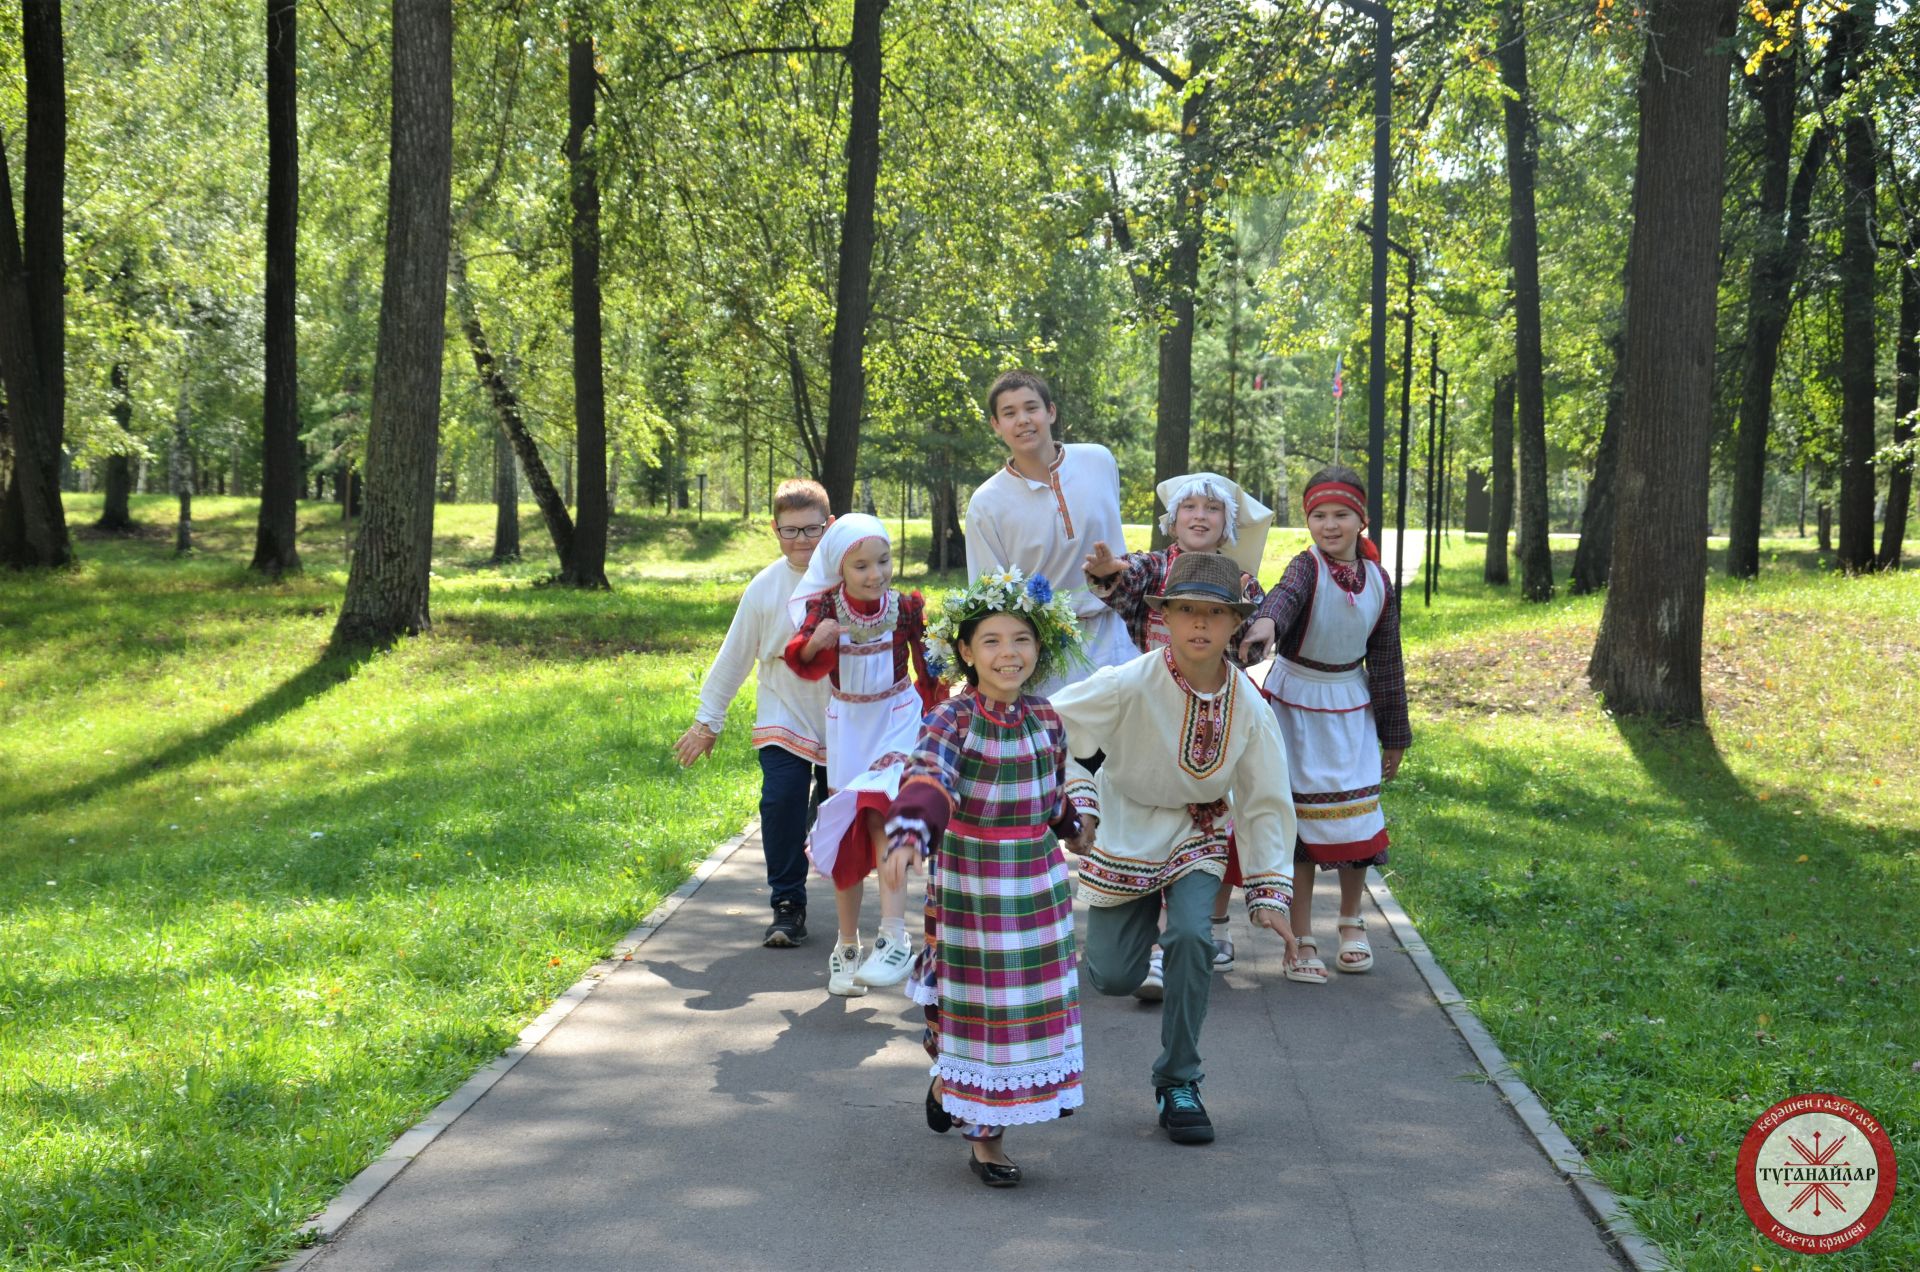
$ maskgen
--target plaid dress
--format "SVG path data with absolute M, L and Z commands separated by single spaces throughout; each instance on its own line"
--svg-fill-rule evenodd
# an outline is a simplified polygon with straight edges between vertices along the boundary
M 964 691 L 928 714 L 889 828 L 903 825 L 940 845 L 931 857 L 925 944 L 908 981 L 908 995 L 927 1009 L 926 1047 L 944 1087 L 943 1106 L 955 1119 L 983 1127 L 1029 1124 L 1063 1116 L 1082 1103 L 1083 1056 L 1069 868 L 1054 831 L 1071 835 L 1076 820 L 1064 800 L 1065 729 L 1046 700 L 1025 695 L 1009 706 Z

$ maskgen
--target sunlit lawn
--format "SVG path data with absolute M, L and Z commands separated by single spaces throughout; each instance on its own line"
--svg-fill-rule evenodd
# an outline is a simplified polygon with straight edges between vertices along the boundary
M 32 1267 L 251 1268 L 289 1252 L 296 1228 L 394 1137 L 492 1055 L 753 810 L 758 786 L 745 741 L 749 693 L 711 763 L 681 774 L 667 754 L 738 591 L 772 546 L 734 519 L 619 518 L 607 595 L 534 586 L 552 568 L 538 518 L 524 509 L 525 564 L 490 569 L 491 508 L 440 508 L 433 634 L 357 664 L 321 656 L 345 580 L 342 530 L 331 507 L 303 507 L 305 577 L 273 586 L 246 574 L 255 505 L 240 499 L 199 499 L 201 554 L 174 560 L 166 499 L 135 500 L 150 536 L 82 542 L 83 568 L 58 578 L 0 578 L 0 1198 L 0 1263 Z M 1741 1215 L 1730 1168 L 1746 1125 L 1767 1103 L 1802 1090 L 1829 1089 L 1865 1102 L 1892 1130 L 1909 1180 L 1920 1167 L 1920 966 L 1911 916 L 1920 910 L 1920 763 L 1915 760 L 1920 578 L 1831 579 L 1798 541 L 1783 541 L 1758 584 L 1714 583 L 1707 625 L 1712 735 L 1615 725 L 1582 686 L 1599 599 L 1528 607 L 1478 584 L 1479 544 L 1454 540 L 1431 612 L 1413 591 L 1407 624 L 1417 743 L 1393 795 L 1395 888 L 1515 1062 L 1651 1233 L 1689 1269 L 1784 1265 Z M 1920 1218 L 1900 1204 L 1878 1235 L 1835 1262 L 1845 1267 L 1920 1267 Z M 1302 538 L 1276 532 L 1261 576 L 1270 583 Z M 908 561 L 924 557 L 925 523 L 909 523 Z M 75 524 L 97 515 L 97 500 L 76 496 Z

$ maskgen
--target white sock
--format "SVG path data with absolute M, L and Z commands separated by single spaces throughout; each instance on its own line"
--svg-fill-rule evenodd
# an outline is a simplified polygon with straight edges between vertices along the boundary
M 857 951 L 860 947 L 860 940 L 857 932 L 850 937 L 842 933 L 839 938 L 839 945 L 843 951 Z
M 880 922 L 879 934 L 895 942 L 904 944 L 907 939 L 905 921 L 904 917 L 894 918 L 882 918 Z

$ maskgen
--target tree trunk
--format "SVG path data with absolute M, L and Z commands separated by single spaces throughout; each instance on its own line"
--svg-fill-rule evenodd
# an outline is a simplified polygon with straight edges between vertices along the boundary
M 1893 440 L 1897 448 L 1912 442 L 1916 431 L 1915 412 L 1920 409 L 1920 267 L 1912 263 L 1916 254 L 1920 254 L 1920 233 L 1910 232 L 1902 252 L 1903 259 L 1899 271 L 1899 311 L 1895 360 L 1895 412 Z M 1900 569 L 1911 494 L 1913 459 L 1909 456 L 1896 460 L 1890 471 L 1884 531 L 1877 565 L 1884 569 Z
M 1792 290 L 1809 238 L 1811 196 L 1829 148 L 1831 131 L 1823 121 L 1812 130 L 1789 194 L 1788 179 L 1797 91 L 1796 55 L 1768 59 L 1760 92 L 1763 169 L 1760 222 L 1767 237 L 1754 255 L 1749 276 L 1749 312 L 1735 450 L 1727 571 L 1732 577 L 1753 578 L 1759 571 L 1759 544 L 1773 388 L 1779 349 L 1791 310 Z M 1827 90 L 1823 95 L 1829 102 L 1838 90 L 1842 58 L 1830 53 L 1826 64 Z
M 1191 210 L 1190 216 L 1185 209 L 1168 264 L 1166 307 L 1173 321 L 1159 332 L 1158 347 L 1155 447 L 1155 484 L 1190 471 L 1192 404 L 1192 367 L 1195 332 L 1195 306 L 1202 242 L 1198 209 Z M 1167 537 L 1158 529 L 1158 514 L 1167 510 L 1160 508 L 1156 495 L 1153 543 L 1163 546 Z
M 1502 374 L 1495 378 L 1491 412 L 1492 459 L 1489 501 L 1489 523 L 1482 578 L 1489 584 L 1504 586 L 1509 583 L 1508 540 L 1514 513 L 1514 433 L 1515 387 L 1512 375 Z
M 939 477 L 932 482 L 929 512 L 931 536 L 927 559 L 929 570 L 943 572 L 965 562 L 965 539 L 958 514 L 957 491 L 951 477 Z
M 107 457 L 104 476 L 104 501 L 102 515 L 95 524 L 95 529 L 112 533 L 129 533 L 135 527 L 130 512 L 130 496 L 133 484 L 133 467 L 130 457 L 122 452 Z M 113 364 L 110 374 L 113 403 L 112 409 L 117 427 L 124 436 L 131 430 L 132 408 L 128 362 L 121 360 Z
M 1700 675 L 1706 564 L 1706 531 L 1720 235 L 1734 0 L 1666 0 L 1650 9 L 1648 43 L 1639 82 L 1640 122 L 1630 257 L 1636 277 L 1661 280 L 1661 286 L 1629 287 L 1626 319 L 1627 385 L 1619 449 L 1613 570 L 1588 676 L 1613 712 L 1694 720 L 1704 718 Z
M 575 526 L 566 505 L 549 472 L 522 415 L 517 396 L 492 353 L 469 285 L 464 254 L 454 249 L 449 258 L 450 280 L 456 312 L 479 378 L 488 393 L 499 429 L 511 443 L 552 539 L 563 573 L 568 567 L 574 551 Z
M 1509 175 L 1509 260 L 1516 329 L 1516 385 L 1519 469 L 1517 550 L 1519 554 L 1523 598 L 1530 601 L 1550 600 L 1554 589 L 1548 528 L 1547 467 L 1535 182 L 1537 134 L 1527 76 L 1524 0 L 1506 0 L 1501 9 L 1498 57 L 1503 83 L 1511 94 L 1504 106 L 1506 156 Z
M 875 236 L 875 197 L 880 156 L 881 24 L 889 0 L 854 0 L 851 35 L 846 55 L 852 78 L 844 213 L 840 241 L 834 326 L 829 353 L 829 405 L 822 459 L 822 479 L 834 514 L 852 512 L 860 425 L 864 406 L 864 346 L 871 309 L 870 278 Z
M 1870 117 L 1863 103 L 1843 125 L 1844 153 L 1842 161 L 1842 241 L 1839 272 L 1842 312 L 1840 445 L 1837 566 L 1849 573 L 1873 568 L 1873 540 L 1876 340 L 1875 336 L 1876 266 L 1873 223 L 1877 158 Z M 1868 35 L 1874 22 L 1871 2 L 1856 5 L 1837 19 L 1841 43 L 1848 49 L 1849 77 L 1858 83 L 1864 73 Z
M 1611 342 L 1615 361 L 1606 398 L 1602 430 L 1595 461 L 1595 468 L 1582 511 L 1581 528 L 1570 579 L 1570 592 L 1580 596 L 1604 589 L 1609 579 L 1615 522 L 1615 489 L 1621 420 L 1626 390 L 1626 340 L 1623 332 L 1616 332 Z
M 496 520 L 492 560 L 495 564 L 520 560 L 517 478 L 513 446 L 505 429 L 495 429 L 493 437 L 493 496 L 496 507 Z
M 596 171 L 598 148 L 595 127 L 597 79 L 592 35 L 577 30 L 569 43 L 568 66 L 569 129 L 566 146 L 571 176 L 571 280 L 573 371 L 578 459 L 578 500 L 573 551 L 560 576 L 562 582 L 585 588 L 608 588 L 605 567 L 608 533 L 607 460 L 600 278 L 600 198 Z
M 52 0 L 22 0 L 21 39 L 25 86 L 25 170 L 21 187 L 21 215 L 17 225 L 4 141 L 0 139 L 0 191 L 5 204 L 0 220 L 0 371 L 6 388 L 13 454 L 6 490 L 0 498 L 0 563 L 23 568 L 64 566 L 72 561 L 72 546 L 60 493 L 64 430 L 64 191 L 66 134 L 63 31 L 60 5 Z
M 354 549 L 346 595 L 333 637 L 336 646 L 379 645 L 430 627 L 429 586 L 451 217 L 452 79 L 452 0 L 409 0 L 393 5 L 391 143 L 385 264 L 366 465 L 367 508 Z
M 194 491 L 194 466 L 192 462 L 190 430 L 191 407 L 187 379 L 183 373 L 177 396 L 170 455 L 170 483 L 178 501 L 175 548 L 176 556 L 189 554 L 192 550 L 192 498 Z
M 297 405 L 296 258 L 298 211 L 298 150 L 296 0 L 268 0 L 266 34 L 268 163 L 265 254 L 263 431 L 261 497 L 252 568 L 274 578 L 301 569 L 297 546 L 297 509 L 301 468 Z

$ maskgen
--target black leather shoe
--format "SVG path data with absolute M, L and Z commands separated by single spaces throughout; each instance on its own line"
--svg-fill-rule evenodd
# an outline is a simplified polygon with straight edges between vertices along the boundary
M 1016 1186 L 1021 1182 L 1022 1174 L 1019 1167 L 1011 1163 L 1003 1164 L 985 1162 L 970 1153 L 969 1162 L 973 1173 L 988 1187 L 997 1188 L 1008 1188 Z
M 930 1082 L 925 1101 L 926 1120 L 930 1129 L 938 1133 L 945 1133 L 953 1127 L 953 1120 L 950 1114 L 945 1111 L 935 1094 L 936 1081 Z

